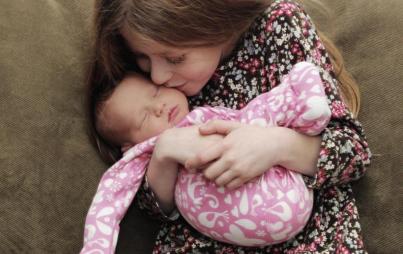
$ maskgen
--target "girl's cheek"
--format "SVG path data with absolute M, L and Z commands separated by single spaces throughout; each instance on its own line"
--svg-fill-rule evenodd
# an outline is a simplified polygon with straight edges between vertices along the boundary
M 190 80 L 197 80 L 202 79 L 209 74 L 207 73 L 209 68 L 206 66 L 200 64 L 196 64 L 190 67 L 183 71 L 183 76 Z

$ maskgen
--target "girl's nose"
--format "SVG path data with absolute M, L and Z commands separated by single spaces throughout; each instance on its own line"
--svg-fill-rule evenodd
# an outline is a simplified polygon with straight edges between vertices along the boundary
M 151 74 L 151 78 L 154 83 L 158 85 L 165 85 L 172 77 L 172 71 L 171 71 L 169 66 L 163 60 L 155 59 L 151 64 L 151 71 L 150 69 Z

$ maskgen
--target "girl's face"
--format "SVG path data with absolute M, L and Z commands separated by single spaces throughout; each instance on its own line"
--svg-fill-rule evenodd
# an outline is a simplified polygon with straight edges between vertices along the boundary
M 184 94 L 177 90 L 155 85 L 139 75 L 131 75 L 123 80 L 116 88 L 110 97 L 105 103 L 103 110 L 103 124 L 109 126 L 113 134 L 109 138 L 121 146 L 123 150 L 156 135 L 160 134 L 165 130 L 174 127 L 189 113 L 187 100 Z
M 141 69 L 145 72 L 150 74 L 152 80 L 155 84 L 178 89 L 188 96 L 196 95 L 204 86 L 213 75 L 220 61 L 221 57 L 227 55 L 232 49 L 228 43 L 211 47 L 181 48 L 170 47 L 140 36 L 130 31 L 129 28 L 122 28 L 121 33 L 124 38 L 136 57 L 136 61 Z

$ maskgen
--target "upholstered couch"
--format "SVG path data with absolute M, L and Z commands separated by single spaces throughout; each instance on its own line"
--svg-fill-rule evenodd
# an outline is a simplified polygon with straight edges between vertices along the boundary
M 106 168 L 87 139 L 83 106 L 84 96 L 84 72 L 89 53 L 90 43 L 89 39 L 92 1 L 33 0 L 0 0 L 0 236 L 0 253 L 77 253 L 81 247 L 84 219 L 101 175 Z M 331 36 L 342 50 L 348 67 L 360 84 L 363 102 L 360 118 L 366 130 L 373 154 L 373 163 L 365 177 L 354 184 L 366 246 L 370 253 L 403 253 L 403 247 L 403 95 L 403 0 L 397 0 L 321 0 L 328 13 L 319 8 L 313 7 L 308 8 L 320 28 Z M 123 222 L 117 253 L 149 253 L 158 224 L 132 207 Z

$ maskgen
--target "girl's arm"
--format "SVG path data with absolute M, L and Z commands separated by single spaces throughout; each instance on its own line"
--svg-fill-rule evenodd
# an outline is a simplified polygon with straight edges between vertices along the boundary
M 272 31 L 266 45 L 276 45 L 268 48 L 267 47 L 266 58 L 275 71 L 267 73 L 273 87 L 279 84 L 282 77 L 297 63 L 301 61 L 311 62 L 319 67 L 332 115 L 330 122 L 320 137 L 308 137 L 289 131 L 289 135 L 283 135 L 287 130 L 280 131 L 270 128 L 266 133 L 255 126 L 250 134 L 247 127 L 238 128 L 239 124 L 227 123 L 209 127 L 214 130 L 206 130 L 205 133 L 220 133 L 227 135 L 222 144 L 216 146 L 188 162 L 188 166 L 196 168 L 204 163 L 216 160 L 204 173 L 220 183 L 229 182 L 231 187 L 238 186 L 245 179 L 251 179 L 251 172 L 264 172 L 263 163 L 267 163 L 265 169 L 277 164 L 293 169 L 301 169 L 301 173 L 307 175 L 306 182 L 311 188 L 321 188 L 325 185 L 331 185 L 342 184 L 360 178 L 369 164 L 371 154 L 367 144 L 365 135 L 359 122 L 352 117 L 351 113 L 341 99 L 338 89 L 338 84 L 328 55 L 314 28 L 310 19 L 297 4 L 291 3 L 273 8 L 273 12 L 269 14 L 271 18 L 265 27 L 277 27 L 274 31 L 282 31 L 278 33 Z M 241 173 L 241 168 L 247 165 L 253 170 Z M 222 174 L 231 168 L 234 173 Z M 279 58 L 282 62 L 276 62 Z M 221 178 L 215 179 L 221 174 Z M 239 177 L 243 174 L 243 179 Z
M 221 143 L 219 142 L 210 147 L 207 151 L 203 151 L 187 161 L 185 165 L 188 168 L 197 168 L 211 162 L 209 166 L 204 169 L 204 173 L 205 177 L 216 182 L 219 186 L 225 186 L 231 189 L 238 187 L 244 183 L 262 174 L 268 169 L 276 165 L 282 166 L 286 168 L 294 170 L 308 176 L 314 176 L 317 170 L 316 165 L 320 147 L 320 137 L 312 137 L 301 134 L 291 129 L 283 127 L 262 127 L 222 120 L 214 120 L 200 127 L 200 132 L 204 135 L 209 135 L 215 133 L 219 133 L 226 136 Z
M 281 133 L 279 138 L 281 143 L 280 148 L 278 152 L 278 165 L 279 165 L 285 168 L 290 169 L 305 175 L 312 177 L 316 174 L 318 170 L 317 166 L 318 156 L 320 151 L 321 137 L 319 136 L 309 136 L 288 128 L 280 128 Z
M 331 61 L 322 41 L 321 41 L 309 16 L 296 4 L 288 6 L 291 16 L 287 16 L 287 14 L 277 15 L 276 21 L 284 28 L 278 36 L 283 39 L 282 41 L 283 45 L 278 45 L 279 48 L 291 48 L 298 49 L 296 54 L 284 54 L 282 61 L 289 62 L 291 66 L 300 61 L 308 61 L 313 63 L 320 68 L 321 77 L 324 84 L 325 90 L 331 110 L 331 119 L 326 129 L 322 132 L 319 152 L 317 156 L 316 166 L 317 170 L 316 174 L 312 177 L 306 179 L 306 183 L 313 188 L 322 188 L 327 185 L 334 185 L 343 184 L 362 177 L 366 169 L 370 162 L 371 153 L 368 146 L 365 135 L 360 123 L 353 117 L 350 111 L 342 100 L 339 91 L 339 84 L 336 78 Z
M 146 175 L 149 185 L 153 191 L 156 197 L 158 203 L 160 207 L 165 214 L 171 213 L 174 207 L 174 188 L 177 176 L 179 164 L 172 160 L 165 160 L 157 159 L 156 156 L 152 156 L 147 171 Z

